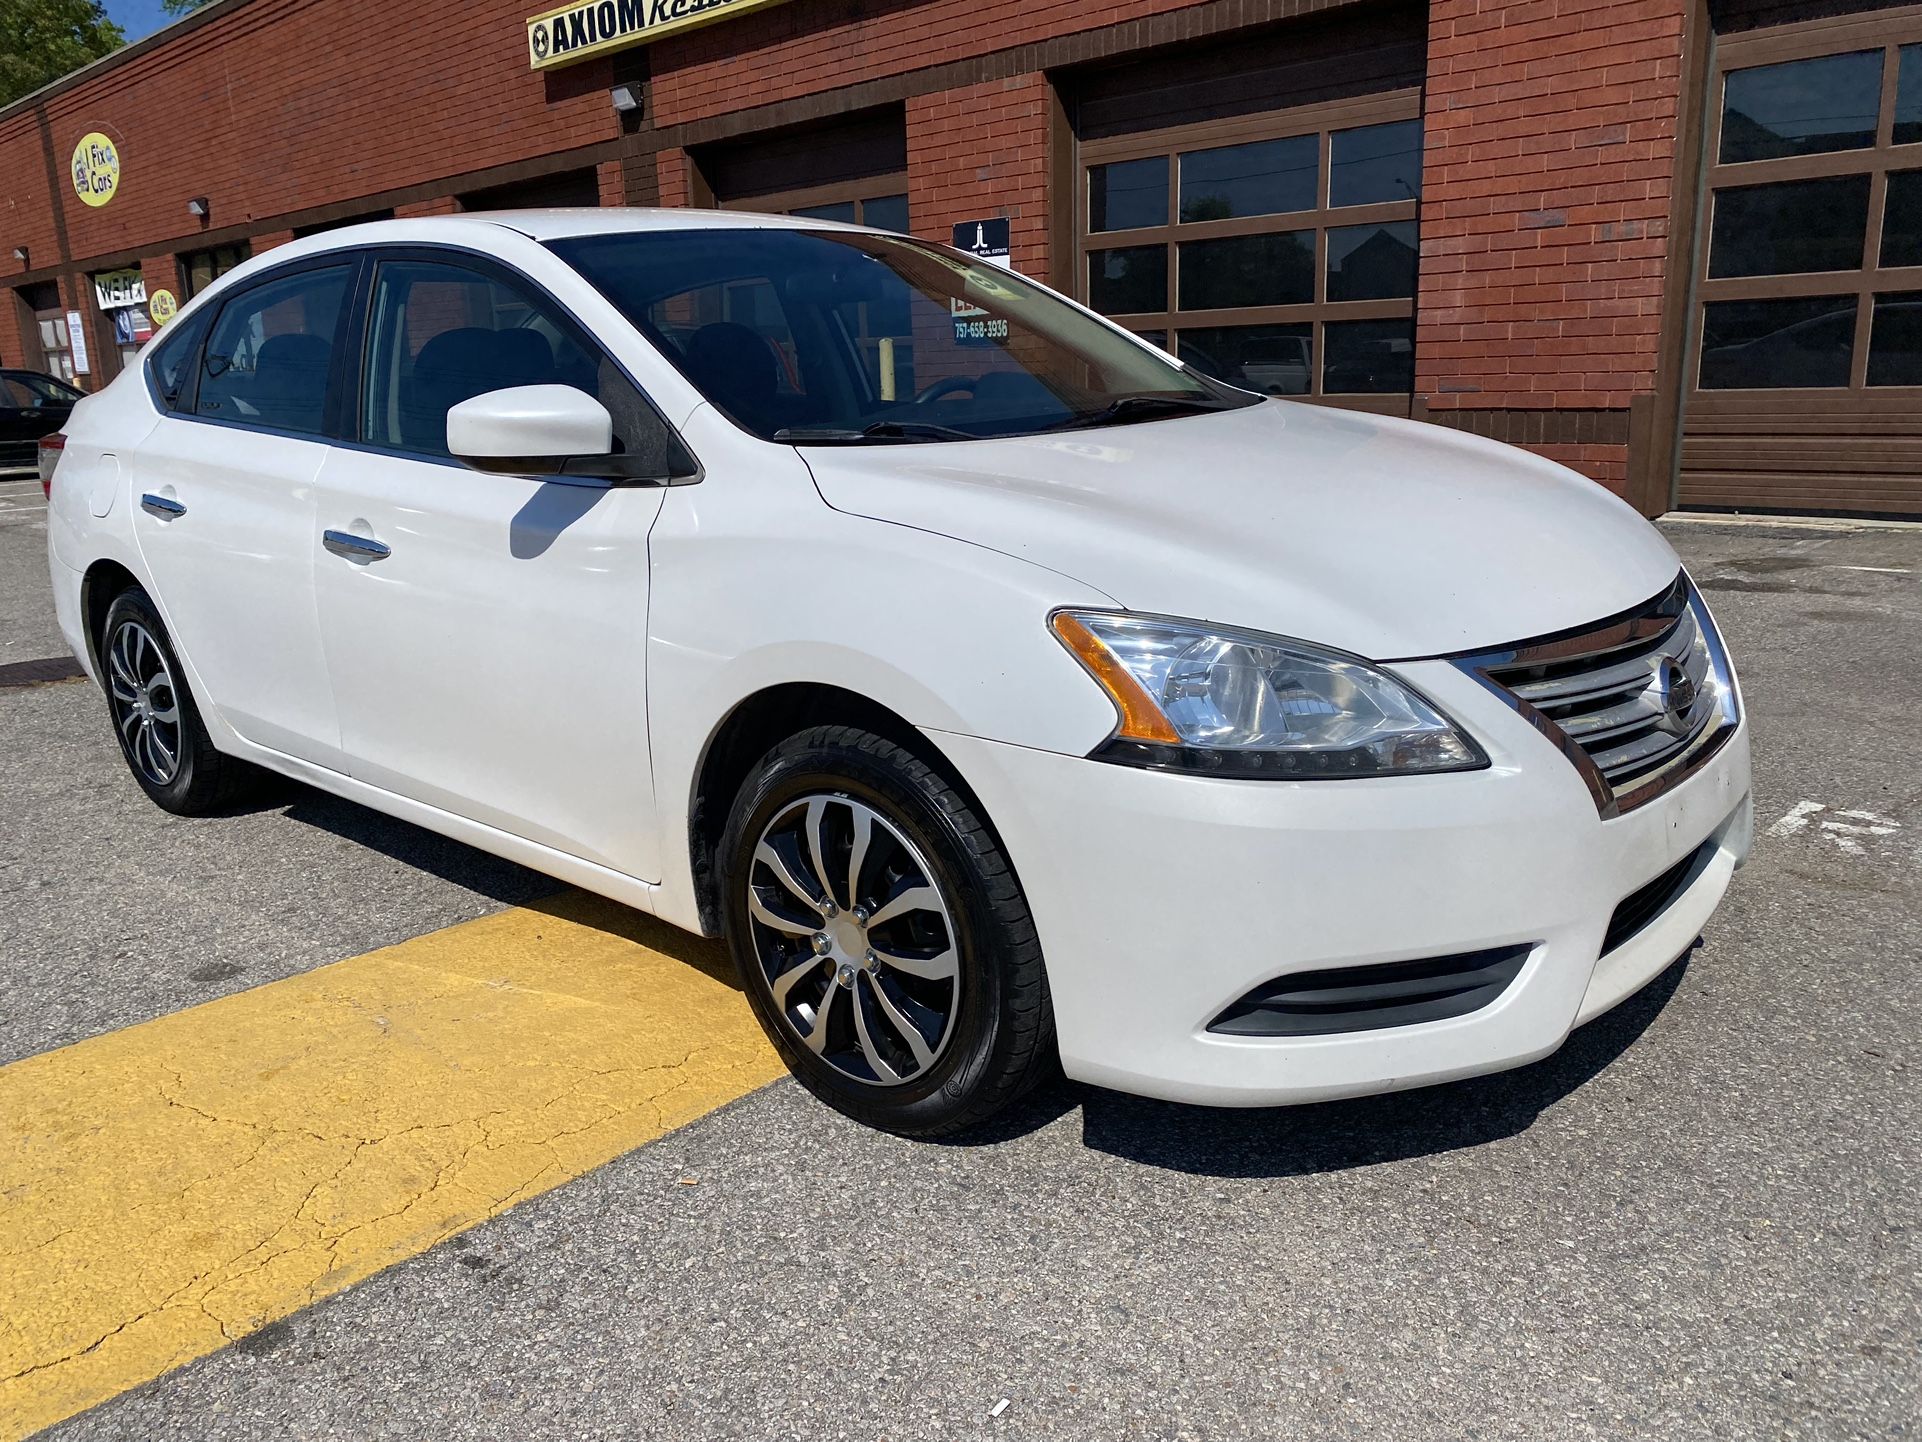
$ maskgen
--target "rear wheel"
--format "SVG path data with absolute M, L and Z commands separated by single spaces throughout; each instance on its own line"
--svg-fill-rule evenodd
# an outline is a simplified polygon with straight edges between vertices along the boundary
M 210 740 L 157 611 L 144 591 L 136 587 L 123 591 L 108 608 L 98 655 L 110 712 L 123 755 L 136 781 L 157 805 L 178 815 L 198 815 L 230 805 L 260 776 L 256 769 L 217 751 Z
M 794 737 L 771 752 L 736 800 L 722 845 L 727 937 L 758 1017 L 796 1077 L 830 1105 L 867 1124 L 908 1135 L 939 1136 L 978 1124 L 1021 1094 L 1054 1065 L 1053 1031 L 1038 939 L 1019 884 L 997 840 L 951 782 L 905 749 L 867 731 L 823 726 Z

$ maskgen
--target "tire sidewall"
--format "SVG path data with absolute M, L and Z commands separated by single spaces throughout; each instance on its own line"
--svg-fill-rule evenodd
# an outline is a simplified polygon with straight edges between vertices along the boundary
M 981 1076 L 991 1068 L 1005 1036 L 1006 991 L 1000 927 L 986 904 L 986 885 L 967 844 L 941 801 L 941 780 L 897 748 L 889 749 L 908 765 L 897 767 L 852 745 L 814 744 L 775 750 L 736 800 L 721 847 L 724 930 L 750 1004 L 791 1071 L 811 1090 L 866 1120 L 906 1131 L 939 1124 L 944 1116 L 965 1106 Z M 874 1085 L 846 1076 L 805 1047 L 773 999 L 746 914 L 746 893 L 750 851 L 771 819 L 795 800 L 812 795 L 841 796 L 876 808 L 907 835 L 931 866 L 955 924 L 962 993 L 953 1029 L 940 1055 L 925 1075 L 900 1085 Z

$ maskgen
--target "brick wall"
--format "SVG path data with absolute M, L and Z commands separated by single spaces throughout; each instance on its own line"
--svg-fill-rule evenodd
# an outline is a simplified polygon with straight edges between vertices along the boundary
M 1654 387 L 1681 80 L 1684 0 L 1633 0 L 1599 7 L 1574 0 L 1433 0 L 1430 15 L 1416 388 L 1433 412 L 1457 408 L 1620 408 Z M 1619 490 L 1625 479 L 1624 446 L 1541 447 Z
M 1045 76 L 1033 74 L 917 97 L 906 104 L 910 213 L 916 233 L 946 243 L 957 221 L 1005 214 L 1010 220 L 1011 259 L 1023 273 L 1045 280 L 1049 276 L 1047 168 L 1051 91 Z
M 836 87 L 985 54 L 1028 43 L 1195 6 L 1205 0 L 922 0 L 918 3 L 879 3 L 875 0 L 794 0 L 789 4 L 656 43 L 651 56 L 656 123 L 671 125 L 812 93 L 828 85 Z

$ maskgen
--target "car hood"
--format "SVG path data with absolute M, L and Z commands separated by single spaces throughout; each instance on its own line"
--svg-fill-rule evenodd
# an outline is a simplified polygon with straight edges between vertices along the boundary
M 1099 590 L 1125 608 L 1264 630 L 1386 661 L 1492 647 L 1592 622 L 1647 600 L 1672 581 L 1681 562 L 1658 531 L 1599 485 L 1527 452 L 1447 428 L 1297 403 L 1271 401 L 1233 411 L 1030 437 L 936 444 L 806 448 L 804 455 L 828 504 L 843 511 L 940 533 L 1033 561 Z

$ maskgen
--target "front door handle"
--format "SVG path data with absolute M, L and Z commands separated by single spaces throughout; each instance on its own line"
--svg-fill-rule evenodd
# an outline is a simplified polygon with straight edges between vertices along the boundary
M 374 560 L 384 558 L 391 554 L 391 548 L 383 543 L 348 532 L 330 529 L 323 532 L 323 543 L 328 550 L 351 559 Z
M 186 509 L 185 505 L 172 498 L 151 493 L 144 493 L 141 498 L 141 506 L 154 515 L 170 519 L 184 514 Z

